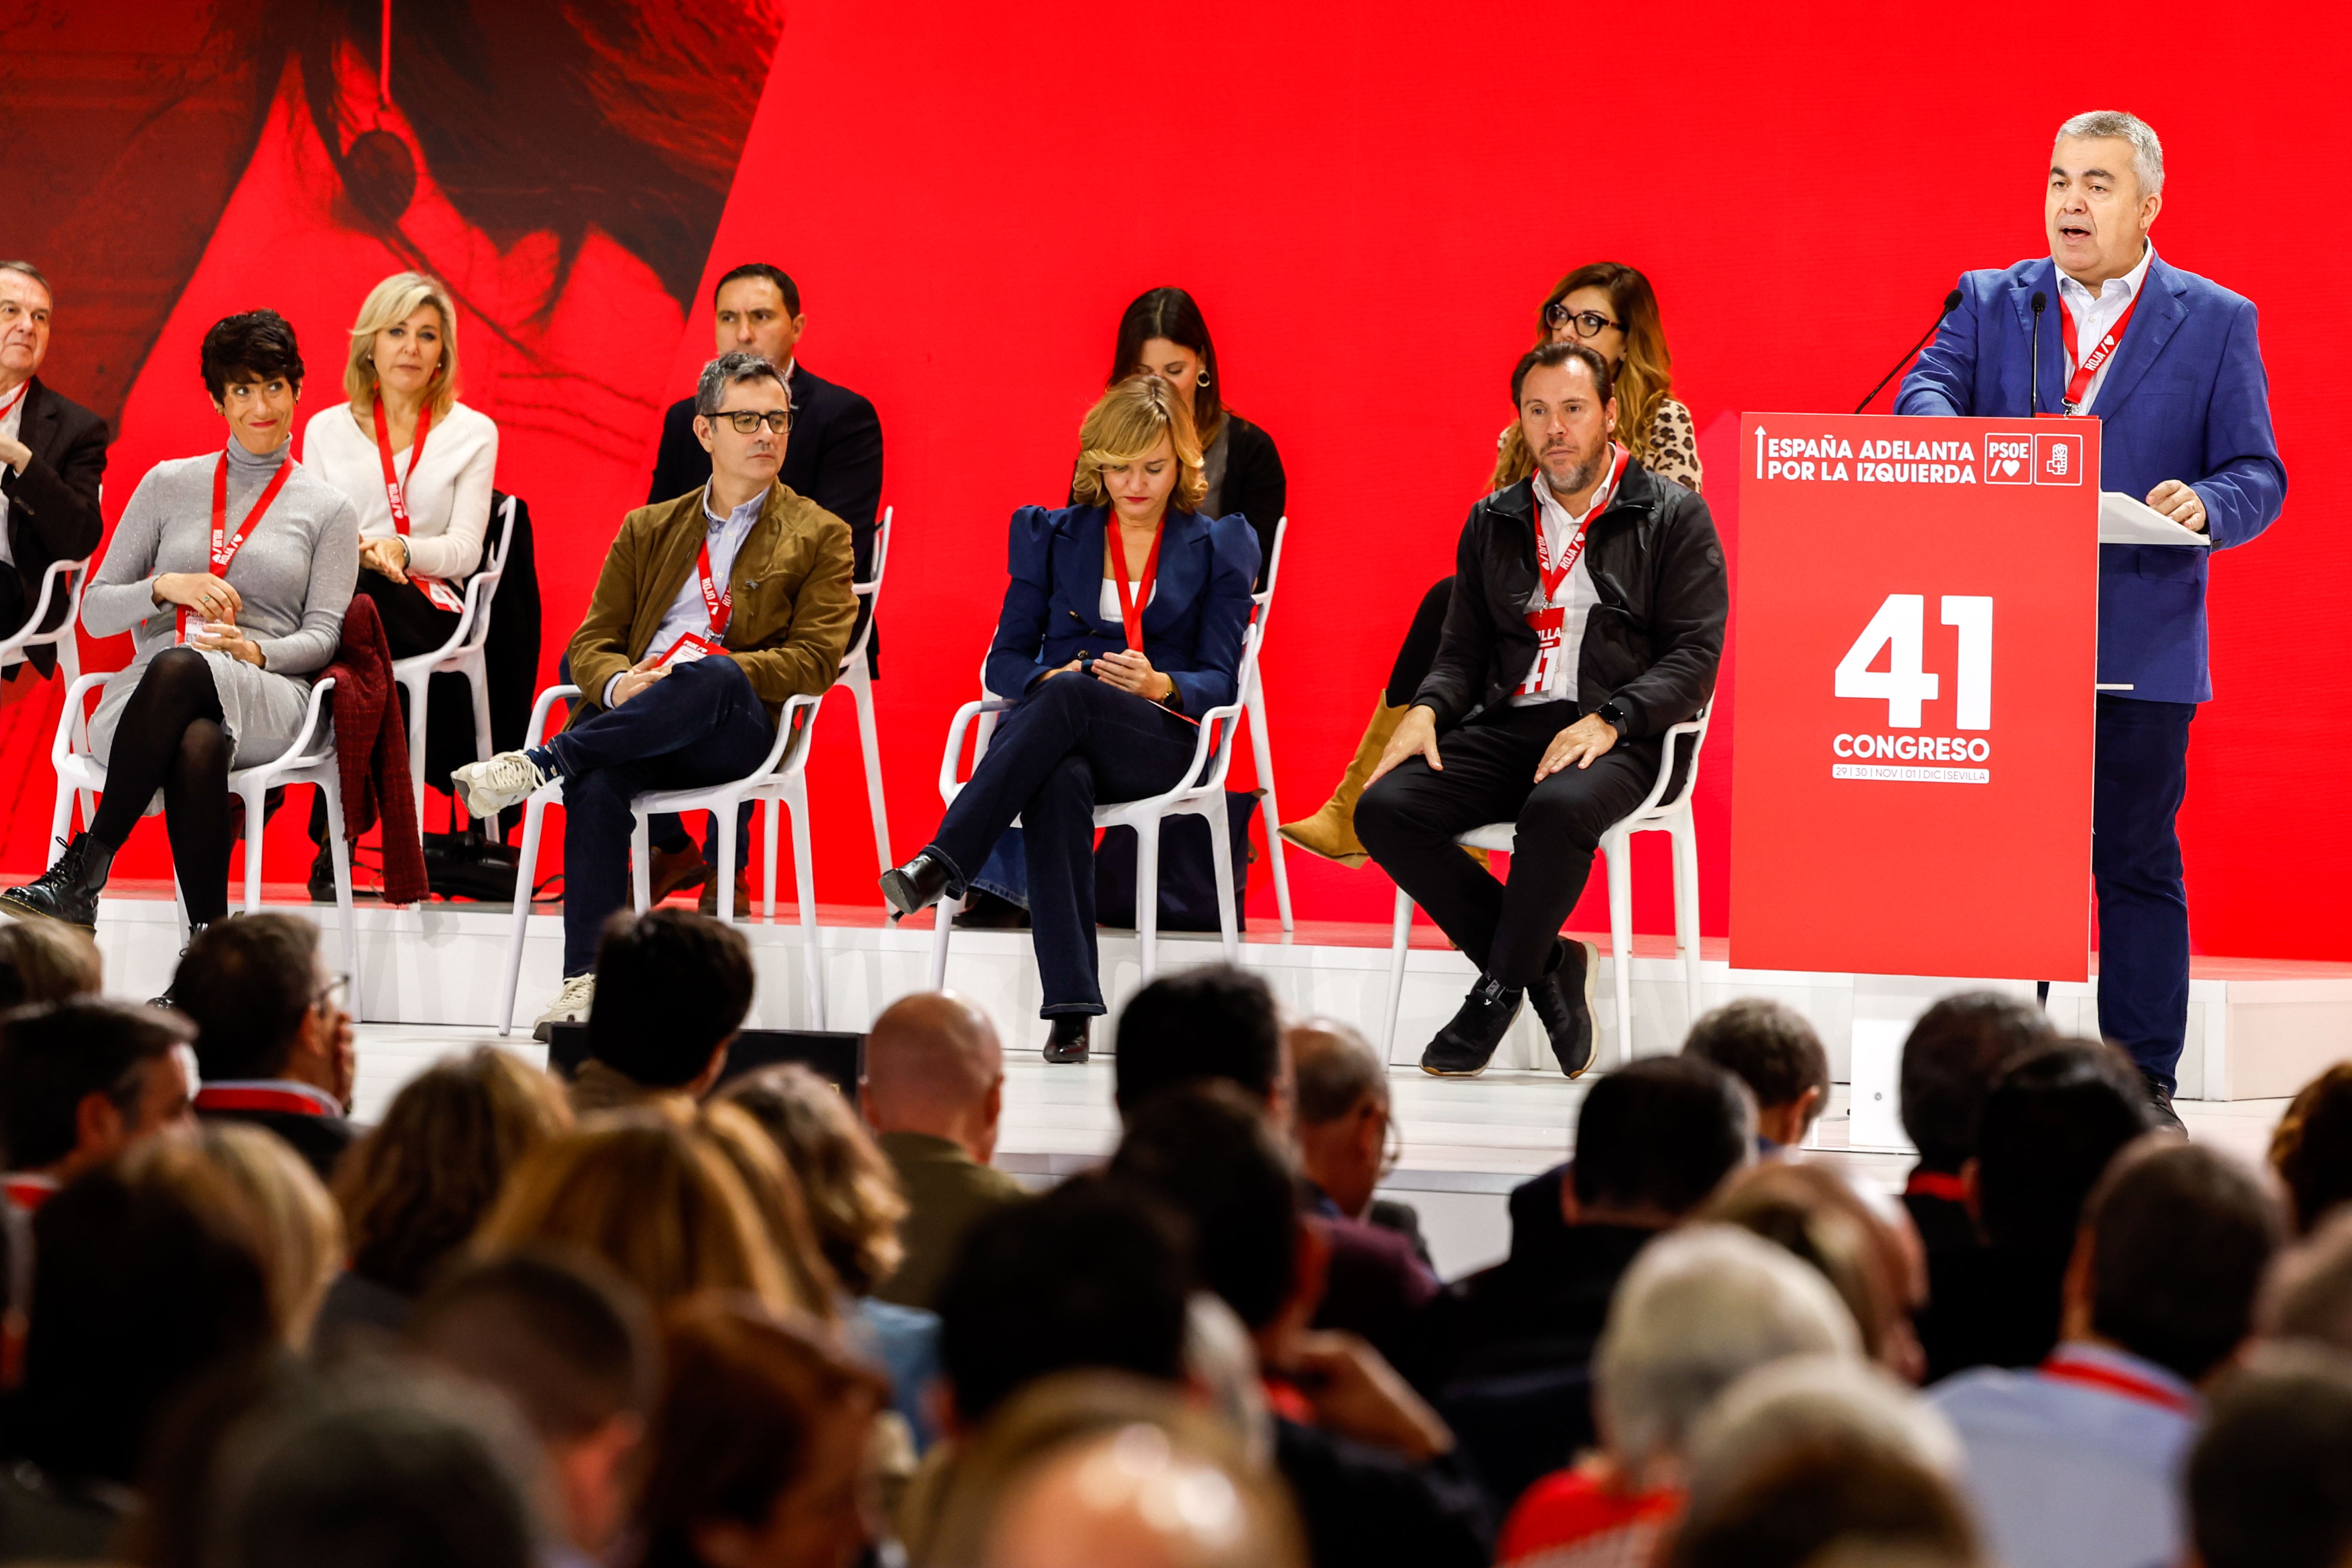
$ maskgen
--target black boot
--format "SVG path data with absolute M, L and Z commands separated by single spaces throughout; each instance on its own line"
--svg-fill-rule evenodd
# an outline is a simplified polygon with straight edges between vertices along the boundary
M 892 910 L 894 921 L 934 904 L 948 891 L 952 879 L 950 868 L 942 858 L 925 849 L 905 864 L 882 874 L 878 883 Z
M 190 947 L 213 921 L 192 921 L 189 929 L 187 941 L 180 951 L 179 961 L 175 961 L 173 977 L 163 994 L 149 1000 L 149 1005 L 158 1008 L 169 1009 L 175 1006 L 174 991 L 180 962 L 184 961 Z
M 2143 1072 L 2149 1103 L 2160 1130 L 2186 1135 L 2185 1127 L 2172 1104 L 2172 1093 L 2162 1086 L 2153 1076 Z
M 1052 1016 L 1050 1038 L 1044 1049 L 1045 1059 L 1051 1064 L 1085 1064 L 1089 1058 L 1091 1014 L 1062 1014 Z
M 93 931 L 100 893 L 107 881 L 114 852 L 85 832 L 74 837 L 56 863 L 39 878 L 24 886 L 0 891 L 0 902 L 15 913 L 38 915 Z
M 1524 993 L 1505 987 L 1483 973 L 1458 1011 L 1425 1049 L 1420 1064 L 1423 1071 L 1433 1076 L 1476 1076 L 1483 1072 L 1521 1006 Z
M 1528 998 L 1548 1034 L 1552 1051 L 1564 1074 L 1572 1080 L 1591 1068 L 1595 1057 L 1596 1033 L 1591 1009 L 1597 955 L 1591 943 L 1562 939 L 1557 942 L 1553 961 L 1542 981 L 1528 990 Z
M 307 889 L 310 899 L 315 903 L 334 903 L 338 901 L 331 846 L 322 843 L 318 847 L 307 880 Z

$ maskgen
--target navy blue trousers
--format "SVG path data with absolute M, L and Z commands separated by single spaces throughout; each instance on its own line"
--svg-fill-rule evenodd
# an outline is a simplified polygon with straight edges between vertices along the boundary
M 2101 1034 L 2130 1055 L 2146 1077 L 2170 1094 L 2184 1044 L 2190 976 L 2188 909 L 2176 816 L 2185 796 L 2188 741 L 2195 704 L 2137 700 L 2102 693 L 2096 710 L 2093 866 L 2100 929 L 2098 1007 Z
M 955 896 L 963 894 L 970 868 L 982 866 L 1016 816 L 1020 817 L 1034 946 L 1039 965 L 1044 1015 L 1103 1015 L 1096 938 L 1093 810 L 1097 803 L 1138 800 L 1172 788 L 1190 765 L 1199 731 L 1158 704 L 1074 672 L 1044 679 L 1015 709 L 1003 714 L 985 754 L 946 814 L 928 851 L 946 861 Z
M 603 922 L 629 901 L 628 858 L 634 820 L 629 801 L 639 793 L 717 784 L 745 776 L 762 761 L 774 737 L 773 725 L 739 663 L 729 657 L 710 657 L 687 664 L 615 709 L 601 710 L 547 743 L 565 784 L 564 976 L 590 972 Z

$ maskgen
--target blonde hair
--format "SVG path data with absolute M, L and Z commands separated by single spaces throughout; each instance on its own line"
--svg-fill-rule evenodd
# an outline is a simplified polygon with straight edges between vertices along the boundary
M 813 1317 L 830 1320 L 835 1314 L 838 1281 L 822 1254 L 797 1178 L 778 1145 L 749 1112 L 731 1103 L 714 1100 L 698 1108 L 696 1130 L 729 1161 L 760 1217 L 766 1236 L 797 1300 L 793 1305 Z
M 1100 477 L 1104 468 L 1141 459 L 1166 437 L 1181 470 L 1169 503 L 1172 511 L 1193 512 L 1207 494 L 1202 450 L 1190 412 L 1168 384 L 1150 374 L 1139 373 L 1114 384 L 1089 410 L 1083 422 L 1072 492 L 1082 505 L 1108 505 L 1109 494 Z
M 820 1249 L 845 1288 L 856 1296 L 868 1295 L 895 1271 L 903 1255 L 898 1226 L 909 1209 L 894 1172 L 839 1089 L 803 1065 L 781 1064 L 736 1080 L 719 1097 L 751 1116 L 775 1142 L 798 1180 Z
M 368 293 L 352 331 L 343 385 L 355 416 L 372 410 L 375 400 L 376 376 L 373 359 L 373 337 L 379 332 L 404 321 L 420 308 L 430 304 L 440 316 L 442 331 L 440 363 L 427 397 L 435 418 L 446 416 L 455 403 L 458 366 L 455 306 L 446 288 L 436 279 L 408 270 L 385 278 Z
M 100 954 L 91 937 L 79 929 L 50 921 L 10 921 L 0 924 L 0 1008 L 65 1002 L 79 996 L 98 994 L 103 987 L 103 968 Z
M 1649 465 L 1654 457 L 1652 441 L 1663 406 L 1670 398 L 1673 384 L 1671 361 L 1655 292 L 1643 272 L 1621 263 L 1602 262 L 1581 266 L 1560 279 L 1536 310 L 1536 347 L 1554 341 L 1545 314 L 1551 306 L 1585 288 L 1599 288 L 1609 295 L 1623 340 L 1623 356 L 1612 373 L 1619 416 L 1615 437 L 1637 462 Z M 1490 486 L 1498 490 L 1531 476 L 1537 465 L 1517 419 L 1505 432 Z
M 321 1301 L 344 1261 L 343 1226 L 341 1213 L 309 1164 L 277 1135 L 252 1124 L 221 1121 L 204 1124 L 195 1136 L 205 1160 L 236 1189 L 257 1222 L 265 1280 L 272 1319 L 284 1343 L 298 1352 L 306 1348 Z

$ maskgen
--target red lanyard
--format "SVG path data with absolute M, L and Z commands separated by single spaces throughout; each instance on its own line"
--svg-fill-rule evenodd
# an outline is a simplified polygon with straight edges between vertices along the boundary
M 412 530 L 404 498 L 406 486 L 421 462 L 432 420 L 430 402 L 420 407 L 411 450 L 411 458 L 405 477 L 396 477 L 387 419 L 380 395 L 373 403 L 373 412 L 378 448 L 392 519 L 397 533 L 405 537 Z
M 2098 1388 L 2105 1392 L 2186 1415 L 2195 1414 L 2193 1402 L 2175 1390 L 2146 1378 L 2095 1363 L 2072 1359 L 2063 1349 L 2053 1353 L 2041 1366 L 2042 1374 L 2047 1378 Z
M 270 507 L 297 465 L 289 454 L 286 456 L 233 536 L 226 534 L 228 458 L 225 449 L 216 462 L 213 484 L 209 557 L 211 575 L 225 578 L 231 563 Z M 188 609 L 183 605 L 176 617 L 181 640 L 185 641 Z
M 5 1182 L 5 1192 L 6 1201 L 28 1215 L 36 1211 L 59 1190 L 59 1184 L 53 1179 L 37 1174 L 10 1176 Z
M 335 1114 L 323 1095 L 261 1086 L 208 1086 L 199 1089 L 193 1102 L 198 1111 L 270 1111 L 324 1118 Z
M 1631 454 L 1624 448 L 1618 447 L 1610 475 L 1592 500 L 1556 566 L 1549 559 L 1549 532 L 1542 525 L 1542 508 L 1538 498 L 1536 529 L 1539 572 L 1543 582 L 1545 605 L 1549 605 L 1579 561 L 1586 546 L 1590 522 L 1602 511 L 1620 481 Z M 1544 483 L 1539 474 L 1531 483 Z
M 715 584 L 707 540 L 698 549 L 698 567 L 701 593 L 705 603 L 709 633 L 713 639 L 722 639 L 726 629 L 731 619 L 731 582 L 727 591 L 721 592 Z
M 1906 1195 L 1918 1195 L 1955 1203 L 1966 1203 L 1967 1188 L 1961 1177 L 1953 1173 L 1916 1169 L 1909 1177 L 1906 1188 Z
M 15 395 L 4 403 L 0 403 L 0 420 L 4 420 L 24 400 L 29 390 L 29 378 L 20 384 Z
M 2065 409 L 2070 414 L 2083 406 L 2087 400 L 2092 380 L 2116 350 L 2140 299 L 2137 291 L 2128 306 L 2071 374 L 2064 397 Z M 2074 363 L 2077 353 L 2077 331 L 2062 288 L 2058 301 L 2063 329 L 2063 343 L 2068 363 Z
M 1109 525 L 1109 545 L 1118 571 L 1115 579 L 1128 647 L 1131 651 L 1143 651 L 1142 613 L 1150 599 L 1156 578 L 1160 545 L 1164 533 L 1164 521 L 1155 532 L 1139 584 L 1130 582 L 1128 574 L 1127 553 L 1114 511 Z

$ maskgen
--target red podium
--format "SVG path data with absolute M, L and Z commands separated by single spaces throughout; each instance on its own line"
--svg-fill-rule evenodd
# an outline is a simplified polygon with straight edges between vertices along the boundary
M 1769 414 L 1744 416 L 1735 631 L 1738 729 L 1730 846 L 1730 959 L 1739 968 L 2053 980 L 2087 979 L 2099 521 L 2098 423 Z

